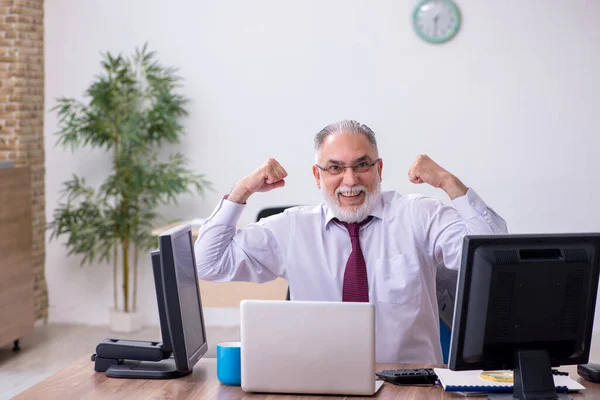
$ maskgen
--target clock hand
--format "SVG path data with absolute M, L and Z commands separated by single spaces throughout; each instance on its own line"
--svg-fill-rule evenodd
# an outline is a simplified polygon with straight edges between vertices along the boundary
M 433 18 L 434 20 L 434 37 L 437 37 L 437 28 L 439 17 L 439 15 L 437 15 Z

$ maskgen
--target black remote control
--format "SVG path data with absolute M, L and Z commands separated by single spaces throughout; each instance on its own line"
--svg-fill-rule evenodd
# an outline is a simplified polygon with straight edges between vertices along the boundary
M 385 381 L 395 384 L 408 385 L 435 384 L 437 380 L 437 376 L 432 368 L 423 368 L 419 369 L 406 369 L 384 370 L 376 373 L 376 376 Z

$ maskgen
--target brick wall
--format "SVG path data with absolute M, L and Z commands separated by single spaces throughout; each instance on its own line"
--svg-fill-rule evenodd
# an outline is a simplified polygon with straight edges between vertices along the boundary
M 27 165 L 31 166 L 32 186 L 32 194 L 34 293 L 35 319 L 46 318 L 48 313 L 47 289 L 44 272 L 45 250 L 45 211 L 43 118 L 44 114 L 44 46 L 43 21 L 44 4 L 43 0 L 0 0 L 0 127 L 0 160 L 13 160 L 17 166 Z

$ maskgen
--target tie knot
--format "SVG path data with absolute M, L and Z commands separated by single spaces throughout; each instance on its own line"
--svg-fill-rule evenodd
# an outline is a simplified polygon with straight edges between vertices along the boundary
M 359 230 L 362 225 L 364 225 L 369 222 L 372 218 L 372 216 L 370 216 L 366 218 L 366 219 L 359 223 L 349 223 L 337 220 L 338 219 L 335 220 L 344 226 L 345 226 L 348 231 L 350 236 L 353 237 L 358 237 L 359 235 Z
M 351 237 L 358 237 L 360 226 L 360 224 L 358 223 L 347 223 L 343 222 L 341 223 L 345 226 L 349 233 Z

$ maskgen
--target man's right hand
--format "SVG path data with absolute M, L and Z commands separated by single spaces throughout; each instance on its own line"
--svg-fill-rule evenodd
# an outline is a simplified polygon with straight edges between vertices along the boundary
M 287 177 L 287 173 L 283 167 L 275 159 L 271 158 L 254 171 L 243 178 L 236 184 L 227 199 L 234 202 L 242 204 L 246 203 L 248 198 L 254 193 L 259 192 L 266 192 L 284 186 L 285 184 L 284 178 Z

